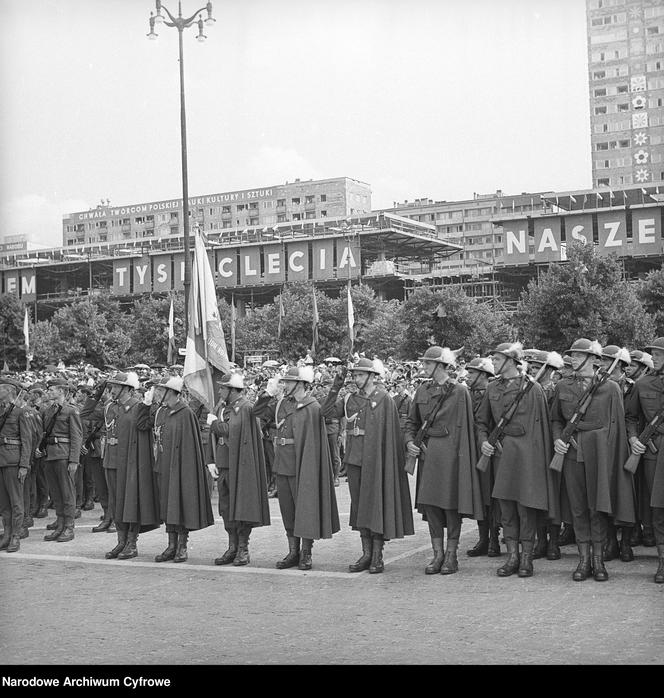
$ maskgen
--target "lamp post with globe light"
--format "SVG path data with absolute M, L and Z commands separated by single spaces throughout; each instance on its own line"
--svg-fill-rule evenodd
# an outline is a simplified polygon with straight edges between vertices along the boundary
M 185 333 L 188 333 L 188 305 L 191 281 L 191 263 L 189 239 L 189 215 L 186 128 L 183 51 L 183 30 L 196 24 L 199 32 L 197 38 L 199 42 L 205 41 L 204 24 L 211 26 L 217 21 L 212 17 L 212 3 L 208 1 L 206 6 L 198 10 L 187 19 L 182 16 L 181 0 L 178 4 L 178 16 L 176 17 L 162 4 L 161 0 L 155 0 L 156 14 L 150 13 L 149 23 L 150 31 L 146 38 L 156 40 L 158 35 L 155 31 L 155 25 L 162 25 L 177 28 L 179 41 L 180 106 L 182 178 L 183 200 L 183 222 L 185 269 L 184 268 Z M 203 21 L 202 14 L 206 10 L 207 18 Z M 162 10 L 167 14 L 168 22 L 162 14 Z

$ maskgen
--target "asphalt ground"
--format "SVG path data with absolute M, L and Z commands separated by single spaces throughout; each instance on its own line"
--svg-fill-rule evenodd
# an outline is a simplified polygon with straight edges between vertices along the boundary
M 288 552 L 277 500 L 269 499 L 273 525 L 254 530 L 250 543 L 251 562 L 247 567 L 215 566 L 212 561 L 226 549 L 227 538 L 218 515 L 214 527 L 191 533 L 187 563 L 155 563 L 153 558 L 167 546 L 165 528 L 139 536 L 138 557 L 127 561 L 106 560 L 103 554 L 115 545 L 116 535 L 90 531 L 99 521 L 99 504 L 76 520 L 76 539 L 70 543 L 44 542 L 45 525 L 55 518 L 38 519 L 17 553 L 0 552 L 0 648 L 3 664 L 8 665 L 342 665 L 664 665 L 664 586 L 652 582 L 657 565 L 656 548 L 635 547 L 636 559 L 632 563 L 608 562 L 609 582 L 573 582 L 571 577 L 577 563 L 576 546 L 563 546 L 560 561 L 536 560 L 533 578 L 497 578 L 496 571 L 506 558 L 468 558 L 464 552 L 477 541 L 476 523 L 464 520 L 459 550 L 459 572 L 448 576 L 423 574 L 432 555 L 427 526 L 415 511 L 416 535 L 386 543 L 384 574 L 347 573 L 347 566 L 361 555 L 359 535 L 348 528 L 350 501 L 345 479 L 336 490 L 342 530 L 331 539 L 314 543 L 312 571 L 277 570 L 274 564 Z

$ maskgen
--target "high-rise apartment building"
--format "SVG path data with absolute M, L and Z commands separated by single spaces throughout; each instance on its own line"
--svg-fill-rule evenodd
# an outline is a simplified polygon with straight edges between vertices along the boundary
M 660 0 L 586 0 L 588 42 L 588 57 L 593 187 L 622 187 L 634 184 L 646 184 L 664 180 L 664 2 Z

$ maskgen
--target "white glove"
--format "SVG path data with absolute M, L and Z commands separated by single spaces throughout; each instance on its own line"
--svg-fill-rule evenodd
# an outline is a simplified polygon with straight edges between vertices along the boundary
M 268 394 L 273 397 L 277 395 L 280 385 L 279 377 L 275 376 L 268 380 L 267 384 L 265 389 Z
M 208 470 L 210 474 L 215 480 L 219 478 L 219 473 L 217 467 L 215 463 L 208 463 L 207 466 Z
M 148 406 L 152 404 L 153 397 L 154 393 L 154 386 L 151 386 L 145 393 L 143 399 L 143 403 Z
M 218 418 L 214 413 L 210 412 L 207 416 L 206 421 L 207 419 L 207 426 L 212 425 L 213 422 L 218 420 Z

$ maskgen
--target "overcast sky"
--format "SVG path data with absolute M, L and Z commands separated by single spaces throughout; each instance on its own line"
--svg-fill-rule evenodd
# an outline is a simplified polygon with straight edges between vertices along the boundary
M 216 25 L 206 28 L 207 42 L 197 43 L 195 27 L 186 31 L 184 44 L 190 196 L 280 184 L 299 179 L 348 176 L 371 184 L 374 209 L 421 197 L 443 200 L 471 198 L 474 193 L 565 190 L 591 187 L 585 5 L 583 0 L 217 0 L 213 3 Z M 101 197 L 119 205 L 181 197 L 178 48 L 176 29 L 162 26 L 157 41 L 146 40 L 152 0 L 1 0 L 0 7 L 2 108 L 0 113 L 1 159 L 0 219 L 3 234 L 26 232 L 37 242 L 60 246 L 63 214 L 96 206 Z M 183 14 L 190 15 L 206 2 L 182 0 Z M 177 1 L 166 0 L 165 5 L 177 13 Z

